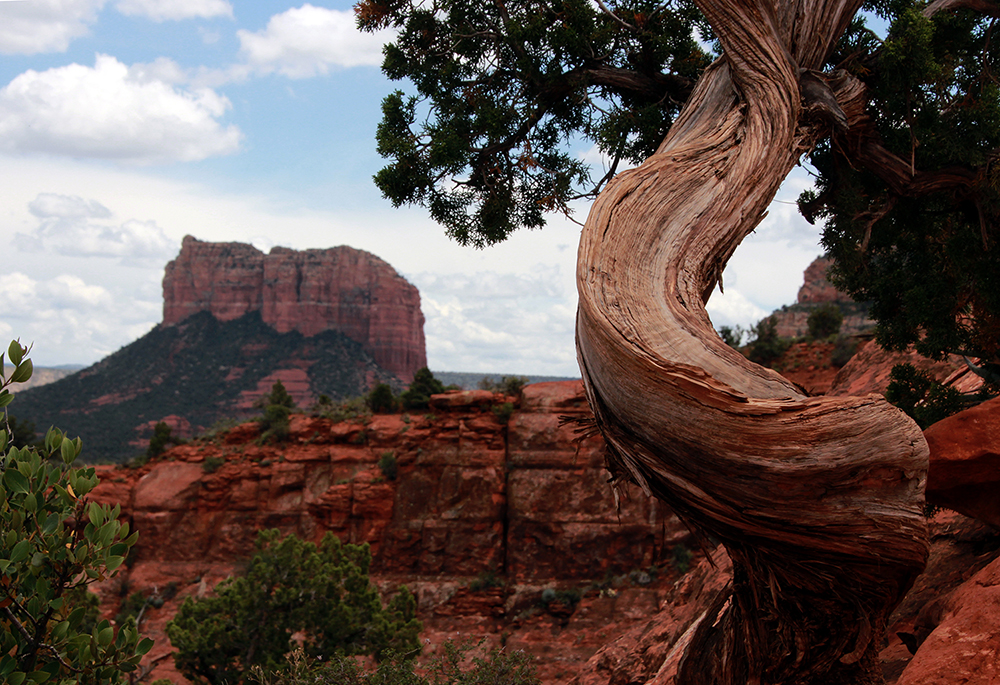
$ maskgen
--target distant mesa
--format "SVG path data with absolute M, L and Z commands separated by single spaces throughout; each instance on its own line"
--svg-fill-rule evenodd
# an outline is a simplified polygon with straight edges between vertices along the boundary
M 346 246 L 300 251 L 275 246 L 267 255 L 249 244 L 204 242 L 186 235 L 179 256 L 166 265 L 163 283 L 164 305 L 162 326 L 172 326 L 199 312 L 208 312 L 221 322 L 232 321 L 252 312 L 260 312 L 263 322 L 281 334 L 296 330 L 308 338 L 325 331 L 336 331 L 357 342 L 383 368 L 409 383 L 415 371 L 427 365 L 419 291 L 383 260 L 370 253 Z
M 427 363 L 419 292 L 388 264 L 372 254 L 348 247 L 300 251 L 274 247 L 268 255 L 247 244 L 202 242 L 188 235 L 177 258 L 167 265 L 164 278 L 164 321 L 146 335 L 90 367 L 45 385 L 19 393 L 11 412 L 43 429 L 53 424 L 85 441 L 84 459 L 121 461 L 143 451 L 157 421 L 166 420 L 184 438 L 198 434 L 224 419 L 246 418 L 260 412 L 252 406 L 280 379 L 299 407 L 308 407 L 322 395 L 338 400 L 361 395 L 382 381 L 399 390 Z
M 837 305 L 844 317 L 840 332 L 845 335 L 856 335 L 869 332 L 874 326 L 874 321 L 868 316 L 868 304 L 854 302 L 849 295 L 838 290 L 827 278 L 828 271 L 833 262 L 830 258 L 821 256 L 815 259 L 804 271 L 804 281 L 799 291 L 796 303 L 782 307 L 774 312 L 777 334 L 784 338 L 800 338 L 808 333 L 808 316 L 816 309 L 828 303 Z

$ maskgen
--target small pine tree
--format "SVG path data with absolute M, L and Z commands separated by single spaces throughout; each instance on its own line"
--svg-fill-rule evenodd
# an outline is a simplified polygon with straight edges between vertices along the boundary
M 366 398 L 366 402 L 370 410 L 374 413 L 389 413 L 397 409 L 398 401 L 392 390 L 391 386 L 385 383 L 378 383 L 371 391 Z
M 172 430 L 169 425 L 161 421 L 156 424 L 147 449 L 146 454 L 147 459 L 153 459 L 161 455 L 165 450 L 168 444 L 172 442 L 176 442 L 172 435 Z
M 400 401 L 404 409 L 420 409 L 428 407 L 431 395 L 445 392 L 445 387 L 426 366 L 416 372 L 413 380 L 408 389 L 400 397 Z
M 263 399 L 263 415 L 257 419 L 261 432 L 260 441 L 265 442 L 271 441 L 280 442 L 286 440 L 289 434 L 290 424 L 289 419 L 291 412 L 296 406 L 293 398 L 289 395 L 281 381 L 277 380 L 273 385 L 271 390 Z
M 296 404 L 294 400 L 287 391 L 280 379 L 275 381 L 270 392 L 266 397 L 265 406 L 275 405 L 285 407 L 291 410 L 296 408 Z

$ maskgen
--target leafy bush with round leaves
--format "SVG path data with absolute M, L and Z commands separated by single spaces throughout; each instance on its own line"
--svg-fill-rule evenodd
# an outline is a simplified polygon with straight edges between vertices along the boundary
M 54 427 L 45 434 L 43 447 L 14 447 L 5 409 L 14 397 L 8 386 L 30 379 L 32 371 L 27 349 L 14 340 L 6 352 L 15 369 L 8 378 L 0 378 L 0 483 L 0 624 L 0 682 L 15 685 L 38 683 L 112 685 L 127 681 L 127 674 L 136 669 L 142 656 L 152 647 L 152 640 L 141 639 L 133 621 L 115 628 L 108 620 L 93 622 L 93 608 L 85 586 L 115 576 L 139 536 L 118 520 L 121 507 L 96 504 L 86 497 L 98 483 L 94 468 L 72 468 L 82 448 L 80 438 L 70 439 Z

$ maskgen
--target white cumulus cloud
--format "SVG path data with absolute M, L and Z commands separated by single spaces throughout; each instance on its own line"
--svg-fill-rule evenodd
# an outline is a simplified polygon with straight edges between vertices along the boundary
M 449 371 L 537 373 L 537 369 L 563 369 L 568 375 L 576 375 L 574 338 L 575 298 L 568 292 L 559 266 L 536 264 L 528 274 L 502 273 L 491 271 L 443 275 L 426 271 L 410 278 L 420 288 L 429 358 L 445 360 Z
M 10 152 L 39 152 L 71 157 L 107 159 L 138 164 L 201 160 L 207 157 L 233 153 L 239 149 L 242 135 L 236 125 L 223 126 L 219 120 L 231 106 L 228 99 L 208 88 L 184 90 L 160 78 L 166 75 L 146 68 L 135 73 L 112 56 L 97 55 L 94 67 L 72 64 L 40 72 L 29 70 L 18 76 L 0 91 L 0 147 Z M 161 73 L 169 67 L 166 62 L 158 62 Z
M 233 17 L 233 6 L 225 0 L 119 0 L 115 6 L 118 11 L 129 16 L 143 16 L 157 22 L 195 18 Z
M 33 54 L 66 51 L 71 40 L 89 34 L 89 26 L 96 21 L 98 12 L 105 5 L 105 0 L 28 0 L 20 2 L 0 2 L 0 54 Z
M 372 34 L 360 32 L 356 27 L 353 12 L 304 5 L 271 17 L 266 28 L 260 32 L 238 31 L 242 56 L 249 68 L 259 73 L 277 72 L 292 79 L 305 78 L 328 73 L 332 67 L 350 67 L 382 64 L 382 45 L 392 38 L 392 31 L 382 31 Z
M 112 221 L 112 212 L 95 200 L 50 193 L 41 193 L 29 205 L 29 211 L 38 221 L 38 226 L 29 233 L 17 233 L 17 243 L 20 249 L 31 252 L 48 252 L 68 256 L 84 257 L 93 256 L 118 258 L 125 263 L 155 262 L 160 263 L 172 257 L 177 251 L 176 241 L 170 239 L 155 222 L 130 219 L 120 223 Z
M 0 300 L 0 333 L 19 337 L 24 344 L 36 343 L 33 358 L 39 365 L 47 351 L 62 350 L 62 356 L 53 361 L 60 363 L 87 362 L 91 359 L 106 356 L 127 342 L 147 332 L 157 321 L 161 303 L 150 300 L 141 300 L 122 292 L 116 293 L 71 274 L 59 274 L 49 278 L 37 279 L 18 271 L 0 274 L 0 291 L 5 294 Z

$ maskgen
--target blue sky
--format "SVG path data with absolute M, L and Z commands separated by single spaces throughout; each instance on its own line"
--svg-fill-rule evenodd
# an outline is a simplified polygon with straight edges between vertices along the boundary
M 36 365 L 91 364 L 142 335 L 162 320 L 162 268 L 175 256 L 186 233 L 203 240 L 249 242 L 266 251 L 277 244 L 299 249 L 347 244 L 380 255 L 421 290 L 430 367 L 437 370 L 563 375 L 578 375 L 573 340 L 575 256 L 580 226 L 555 217 L 544 230 L 523 232 L 502 245 L 481 251 L 452 244 L 420 208 L 393 209 L 370 181 L 382 164 L 373 142 L 383 96 L 403 84 L 389 82 L 379 71 L 381 43 L 391 37 L 360 34 L 354 29 L 350 2 L 289 3 L 270 0 L 0 0 L 0 337 L 33 342 Z M 708 308 L 715 324 L 750 324 L 778 306 L 793 302 L 805 267 L 820 252 L 817 230 L 803 222 L 790 203 L 809 180 L 798 172 L 786 183 L 766 220 L 735 254 L 724 277 L 726 295 L 713 297 Z M 595 156 L 586 146 L 574 152 L 589 160 Z M 584 221 L 588 206 L 582 204 L 575 217 Z

